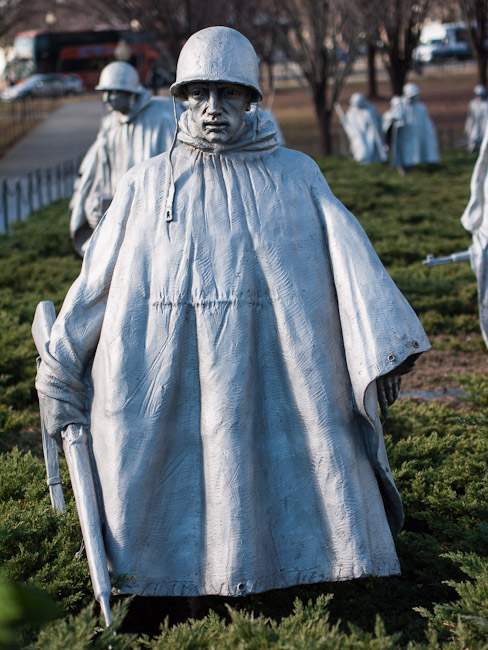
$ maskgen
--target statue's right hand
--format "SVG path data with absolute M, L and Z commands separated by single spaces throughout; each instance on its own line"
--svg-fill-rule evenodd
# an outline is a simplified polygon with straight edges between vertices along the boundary
M 46 431 L 56 442 L 61 449 L 62 447 L 61 432 L 70 424 L 89 425 L 89 417 L 88 413 L 72 403 L 63 400 L 59 400 L 39 392 L 38 394 L 42 420 Z

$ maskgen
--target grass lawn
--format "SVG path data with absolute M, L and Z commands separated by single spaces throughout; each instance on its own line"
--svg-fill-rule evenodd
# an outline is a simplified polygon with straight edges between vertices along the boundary
M 196 621 L 187 621 L 187 604 L 179 599 L 119 600 L 114 607 L 119 633 L 115 638 L 99 626 L 85 560 L 74 558 L 80 544 L 80 533 L 64 464 L 65 490 L 68 503 L 66 516 L 58 517 L 51 512 L 43 465 L 37 402 L 34 386 L 36 352 L 29 331 L 37 302 L 52 299 L 58 309 L 81 264 L 68 239 L 68 202 L 60 201 L 35 213 L 26 223 L 16 224 L 13 234 L 0 238 L 0 577 L 0 648 L 62 649 L 103 648 L 227 649 L 419 648 L 488 649 L 488 392 L 487 353 L 479 332 L 475 278 L 467 263 L 427 269 L 420 262 L 429 253 L 441 255 L 466 249 L 471 239 L 458 222 L 467 200 L 474 157 L 463 153 L 447 154 L 437 170 L 416 169 L 406 178 L 379 164 L 364 167 L 338 157 L 317 160 L 335 194 L 360 219 L 380 257 L 420 317 L 434 344 L 434 357 L 442 361 L 436 381 L 451 381 L 452 360 L 467 353 L 474 362 L 456 373 L 456 382 L 465 392 L 459 399 L 422 401 L 402 398 L 391 408 L 392 419 L 384 425 L 391 466 L 405 506 L 406 524 L 396 543 L 402 569 L 402 576 L 297 587 L 236 600 L 209 598 Z M 430 387 L 433 367 L 418 364 L 417 385 Z

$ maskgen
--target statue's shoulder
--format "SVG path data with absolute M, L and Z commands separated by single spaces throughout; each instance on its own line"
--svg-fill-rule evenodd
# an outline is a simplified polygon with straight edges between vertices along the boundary
M 300 179 L 305 182 L 316 176 L 317 174 L 322 175 L 322 174 L 316 162 L 311 157 L 304 153 L 287 147 L 279 146 L 274 152 L 275 159 L 284 172 L 288 173 L 296 179 Z
M 169 156 L 169 152 L 165 152 L 155 156 L 139 163 L 126 172 L 125 177 L 126 181 L 133 182 L 136 186 L 142 184 L 152 177 L 163 178 L 170 173 Z

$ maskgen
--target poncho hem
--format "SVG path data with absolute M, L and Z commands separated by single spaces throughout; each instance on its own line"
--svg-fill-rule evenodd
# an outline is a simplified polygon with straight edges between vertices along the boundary
M 113 591 L 117 594 L 130 594 L 142 596 L 202 596 L 206 595 L 235 596 L 241 596 L 300 585 L 324 582 L 333 582 L 370 577 L 384 577 L 401 574 L 399 563 L 396 558 L 376 562 L 374 558 L 369 569 L 363 565 L 350 564 L 337 565 L 335 570 L 325 570 L 321 567 L 282 574 L 268 576 L 260 580 L 248 580 L 244 579 L 240 582 L 233 583 L 215 578 L 207 584 L 199 584 L 195 582 L 173 581 L 138 584 L 136 578 Z

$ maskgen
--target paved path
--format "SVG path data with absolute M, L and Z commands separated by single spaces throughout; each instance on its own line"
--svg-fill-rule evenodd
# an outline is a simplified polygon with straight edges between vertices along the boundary
M 98 130 L 103 112 L 103 107 L 99 97 L 94 97 L 66 103 L 49 115 L 33 130 L 13 146 L 0 160 L 0 232 L 5 232 L 13 222 L 27 218 L 33 210 L 50 203 L 53 199 L 71 196 L 79 162 L 95 138 Z
M 79 101 L 67 103 L 51 114 L 32 131 L 23 138 L 0 159 L 0 177 L 15 177 L 22 176 L 27 172 L 36 168 L 53 167 L 57 164 L 69 160 L 75 160 L 84 154 L 94 140 L 99 127 L 102 114 L 102 104 L 99 97 L 91 99 L 80 99 Z

